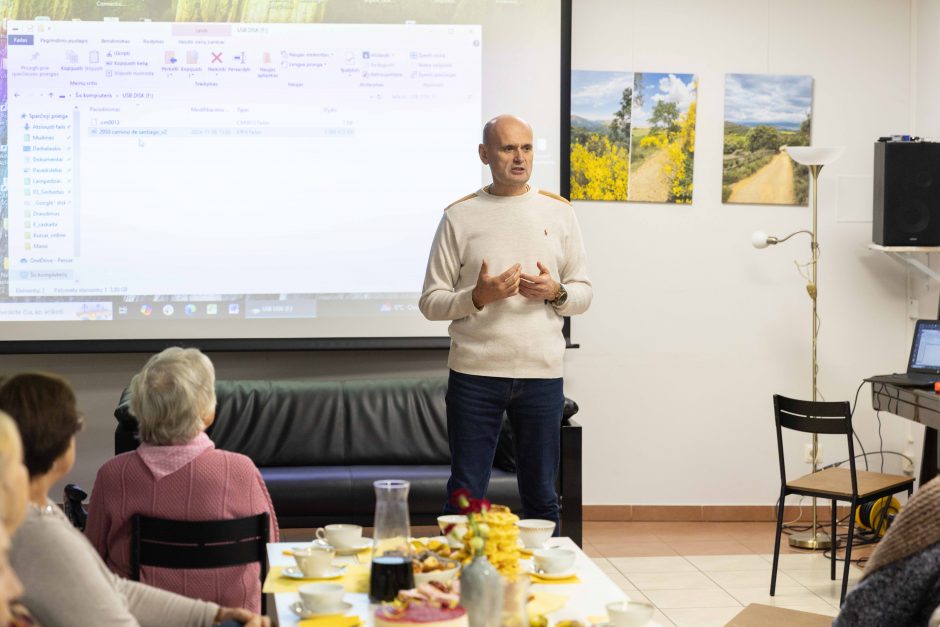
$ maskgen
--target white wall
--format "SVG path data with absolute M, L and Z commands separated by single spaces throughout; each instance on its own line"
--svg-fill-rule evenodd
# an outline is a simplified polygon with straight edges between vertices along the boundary
M 916 133 L 940 142 L 940 83 L 937 79 L 936 70 L 940 55 L 940 42 L 936 36 L 937 30 L 940 26 L 940 0 L 917 0 L 914 5 L 915 17 L 915 26 L 913 30 L 913 47 L 915 58 L 914 69 L 912 73 L 914 77 L 914 129 Z
M 937 79 L 936 69 L 940 60 L 940 43 L 936 36 L 940 26 L 940 0 L 915 0 L 913 7 L 912 49 L 914 61 L 912 70 L 913 98 L 913 133 L 932 141 L 940 141 L 940 83 Z M 916 300 L 921 316 L 925 318 L 940 318 L 938 302 L 940 291 L 938 284 L 915 273 L 911 277 L 911 296 Z M 940 272 L 940 254 L 917 255 L 934 270 Z
M 879 136 L 911 129 L 911 48 L 909 3 L 878 0 L 698 1 L 575 0 L 573 69 L 695 72 L 700 77 L 693 206 L 577 202 L 596 287 L 595 303 L 576 327 L 583 349 L 569 355 L 569 391 L 581 403 L 586 431 L 585 498 L 588 503 L 677 504 L 770 504 L 779 486 L 770 395 L 776 392 L 806 398 L 810 392 L 810 302 L 793 262 L 810 257 L 806 238 L 759 252 L 750 246 L 749 235 L 757 229 L 780 235 L 811 226 L 810 210 L 797 207 L 721 205 L 720 198 L 724 73 L 729 72 L 810 74 L 815 78 L 813 144 L 847 146 L 846 155 L 821 173 L 819 232 L 820 389 L 828 400 L 851 399 L 863 376 L 903 369 L 908 341 L 905 270 L 866 247 L 871 238 L 872 142 Z M 865 387 L 854 422 L 867 450 L 878 449 L 877 425 Z M 910 423 L 883 413 L 885 448 L 904 449 Z M 842 451 L 824 447 L 826 461 L 837 461 Z M 898 461 L 889 458 L 885 469 L 898 470 Z
M 734 72 L 811 74 L 815 79 L 813 143 L 847 146 L 845 157 L 823 171 L 820 189 L 820 388 L 828 400 L 851 399 L 864 375 L 903 369 L 909 340 L 906 271 L 866 246 L 870 241 L 872 142 L 880 135 L 909 131 L 912 126 L 912 14 L 909 2 L 878 0 L 714 0 L 706 3 L 695 0 L 574 0 L 573 67 L 579 69 L 695 72 L 700 77 L 694 203 L 690 206 L 577 202 L 595 288 L 593 309 L 574 322 L 575 339 L 583 348 L 567 353 L 566 393 L 579 402 L 585 433 L 585 502 L 591 504 L 773 504 L 779 487 L 770 395 L 776 392 L 805 397 L 810 391 L 810 302 L 792 261 L 810 256 L 805 238 L 760 252 L 749 246 L 750 234 L 757 229 L 780 235 L 810 227 L 808 208 L 722 205 L 720 199 L 724 73 Z M 110 416 L 121 389 L 146 358 L 141 355 L 92 355 L 84 356 L 0 356 L 0 373 L 39 367 L 60 372 L 74 381 L 90 427 L 80 436 L 79 465 L 72 477 L 89 488 L 97 466 L 111 455 L 114 419 Z M 404 352 L 213 354 L 220 378 L 327 378 L 444 374 L 444 352 Z M 878 449 L 877 424 L 866 387 L 860 396 L 854 424 L 867 449 Z M 909 430 L 920 440 L 920 427 L 883 413 L 885 449 L 903 450 Z M 825 459 L 836 461 L 841 451 L 825 447 Z M 889 458 L 885 470 L 898 470 L 898 461 Z

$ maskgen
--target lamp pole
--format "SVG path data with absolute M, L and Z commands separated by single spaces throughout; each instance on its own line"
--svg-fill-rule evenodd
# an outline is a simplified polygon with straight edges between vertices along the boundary
M 818 229 L 818 176 L 823 164 L 809 164 L 813 190 L 812 203 L 811 259 L 811 282 L 805 287 L 812 301 L 812 345 L 811 349 L 812 369 L 812 401 L 817 402 L 817 377 L 818 373 L 817 350 L 818 331 L 817 314 L 818 279 L 817 270 L 819 250 L 817 237 Z M 789 544 L 794 547 L 814 550 L 831 548 L 832 540 L 828 534 L 819 530 L 818 525 L 817 498 L 812 497 L 812 530 L 790 535 Z M 818 434 L 812 433 L 812 469 L 814 473 L 818 471 Z
M 782 238 L 770 236 L 759 230 L 752 235 L 752 245 L 758 249 L 784 242 L 798 233 L 808 233 L 811 238 L 811 270 L 806 289 L 812 301 L 812 345 L 811 349 L 812 369 L 812 401 L 817 401 L 818 395 L 817 386 L 818 364 L 817 357 L 818 319 L 817 310 L 818 280 L 817 269 L 819 250 L 817 235 L 818 231 L 818 177 L 823 165 L 831 163 L 840 157 L 844 151 L 844 147 L 784 147 L 789 156 L 797 163 L 808 167 L 812 177 L 812 231 L 803 230 L 794 232 Z M 812 498 L 812 529 L 789 536 L 789 544 L 796 547 L 816 550 L 829 548 L 835 540 L 826 533 L 818 530 L 816 497 Z M 813 433 L 811 450 L 813 473 L 818 472 L 818 434 Z

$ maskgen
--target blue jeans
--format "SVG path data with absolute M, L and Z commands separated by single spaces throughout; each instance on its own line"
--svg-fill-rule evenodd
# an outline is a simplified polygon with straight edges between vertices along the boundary
M 508 415 L 513 435 L 518 486 L 523 506 L 522 517 L 546 519 L 555 521 L 558 534 L 559 506 L 555 486 L 560 457 L 560 430 L 564 400 L 563 379 L 518 379 L 470 375 L 450 370 L 446 399 L 448 434 L 451 457 L 451 474 L 447 486 L 449 496 L 458 488 L 466 488 L 474 498 L 483 498 L 487 491 L 504 411 Z M 455 512 L 456 508 L 448 502 L 443 511 L 449 513 Z

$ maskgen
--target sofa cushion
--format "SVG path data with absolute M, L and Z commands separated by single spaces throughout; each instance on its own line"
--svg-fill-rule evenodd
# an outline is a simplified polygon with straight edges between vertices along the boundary
M 410 379 L 347 381 L 343 383 L 348 433 L 346 444 L 345 462 L 350 465 L 450 465 L 450 456 L 448 444 L 445 397 L 447 385 L 447 379 Z
M 340 382 L 250 381 L 217 381 L 217 399 L 216 420 L 207 432 L 218 448 L 239 452 L 251 458 L 258 467 L 271 466 L 345 465 L 347 448 L 350 436 L 342 386 Z
M 370 525 L 375 506 L 374 482 L 383 479 L 402 479 L 410 482 L 409 510 L 413 517 L 418 516 L 432 520 L 440 513 L 447 498 L 445 486 L 450 472 L 449 465 L 363 465 L 357 466 L 281 467 L 262 467 L 260 470 L 273 501 L 277 504 L 278 518 L 285 517 L 294 520 L 307 516 L 312 512 L 341 512 L 353 517 L 349 522 L 366 520 Z M 507 505 L 515 511 L 521 510 L 515 474 L 493 469 L 487 497 L 493 502 Z
M 331 381 L 258 381 L 216 380 L 217 405 L 215 422 L 206 432 L 218 448 L 238 452 L 251 458 L 258 467 L 291 466 L 396 465 L 450 465 L 446 411 L 447 378 Z M 119 424 L 115 436 L 115 453 L 133 450 L 137 442 L 128 434 L 137 433 L 137 423 L 129 408 L 129 391 L 125 389 L 115 414 Z M 511 472 L 515 471 L 513 446 L 508 424 L 504 421 L 493 466 Z

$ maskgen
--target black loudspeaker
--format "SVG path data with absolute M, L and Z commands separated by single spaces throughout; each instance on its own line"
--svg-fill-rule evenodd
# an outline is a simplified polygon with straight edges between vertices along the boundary
M 885 246 L 940 246 L 940 143 L 926 142 L 876 142 L 874 152 L 873 242 Z

